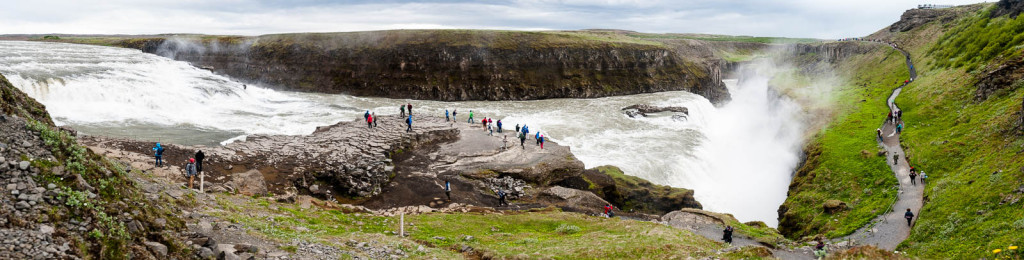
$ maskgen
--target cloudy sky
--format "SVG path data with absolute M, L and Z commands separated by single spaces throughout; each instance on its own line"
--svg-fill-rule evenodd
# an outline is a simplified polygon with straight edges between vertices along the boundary
M 936 2 L 900 0 L 570 0 L 498 0 L 488 1 L 432 0 L 411 1 L 393 0 L 363 0 L 341 1 L 315 0 L 272 1 L 264 0 L 131 0 L 16 0 L 5 4 L 0 10 L 0 34 L 43 33 L 115 34 L 193 33 L 249 35 L 295 32 L 322 32 L 400 29 L 445 29 L 452 28 L 475 29 L 558 30 L 605 28 L 658 33 L 707 33 L 735 35 L 834 38 L 867 35 L 896 21 L 903 11 L 924 3 L 939 4 L 970 4 L 983 0 L 940 0 Z

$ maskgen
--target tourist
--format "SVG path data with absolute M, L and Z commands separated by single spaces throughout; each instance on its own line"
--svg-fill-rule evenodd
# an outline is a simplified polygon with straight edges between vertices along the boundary
M 483 128 L 486 132 L 489 128 L 488 127 L 489 119 L 485 117 L 481 120 Z
M 903 123 L 901 122 L 896 125 L 896 132 L 900 135 L 903 128 Z
M 879 141 L 882 141 L 883 139 L 882 132 L 883 131 L 879 128 L 876 129 L 876 134 Z
M 815 245 L 814 255 L 820 260 L 820 259 L 824 259 L 827 253 L 826 254 L 825 245 L 824 243 L 820 238 L 816 241 L 818 242 L 816 246 Z
M 474 118 L 474 114 L 472 110 L 470 110 L 469 117 L 467 121 L 467 122 L 473 124 L 471 123 L 475 123 Z
M 155 165 L 158 167 L 163 165 L 162 155 L 164 151 L 164 149 L 159 142 L 158 142 L 154 148 L 151 149 L 155 152 Z
M 906 211 L 905 216 L 906 220 L 907 218 L 908 226 L 911 226 L 914 215 L 911 211 L 911 209 L 909 208 Z
M 500 134 L 502 131 L 502 123 L 500 119 L 499 119 L 496 124 L 497 128 L 497 130 Z
M 503 137 L 502 144 L 503 142 L 501 150 L 507 150 L 507 141 L 508 143 L 507 135 L 504 135 Z
M 545 139 L 543 135 L 539 135 L 539 139 L 538 139 L 540 146 L 541 149 L 545 149 L 543 148 L 544 146 L 544 139 Z
M 404 105 L 400 105 L 400 117 L 405 117 L 405 107 Z
M 377 125 L 378 118 L 375 114 L 375 112 L 374 111 L 371 115 L 372 120 L 373 124 L 373 127 L 377 127 L 378 123 Z
M 520 132 L 519 131 L 518 136 L 521 142 L 521 146 L 524 150 L 525 149 L 525 145 L 524 145 L 526 138 L 526 134 L 522 132 Z
M 505 206 L 509 205 L 506 200 L 506 193 L 502 190 L 499 189 L 497 192 L 498 198 L 499 196 L 499 201 L 498 206 L 502 206 L 505 205 Z
M 373 117 L 369 115 L 369 113 L 365 116 L 367 124 L 368 124 L 368 128 L 372 128 L 373 126 Z
M 724 241 L 731 244 L 732 242 L 733 229 L 731 226 L 727 226 L 723 231 L 723 241 Z
M 451 193 L 450 182 L 446 180 L 445 183 L 444 188 L 447 199 L 450 203 L 451 200 L 450 193 Z
M 413 114 L 412 111 L 413 105 L 412 107 L 411 103 L 408 103 L 407 108 L 408 112 L 410 116 Z
M 541 143 L 540 139 L 540 135 L 541 133 L 539 131 L 535 133 L 535 135 L 536 145 L 540 145 Z
M 369 117 L 370 119 L 370 115 L 371 115 L 369 110 L 365 110 L 367 111 L 364 114 L 364 120 L 367 120 L 365 121 L 370 122 Z
M 202 173 L 203 171 L 203 161 L 205 157 L 205 155 L 200 149 L 194 156 L 196 163 L 197 172 Z
M 520 127 L 519 124 L 516 124 L 515 128 L 515 132 L 519 132 L 520 131 Z
M 457 109 L 454 109 L 452 112 L 452 120 L 456 122 L 457 122 Z
M 896 114 L 897 120 L 898 121 L 902 122 L 902 110 L 897 110 Z
M 911 167 L 909 175 L 910 179 L 912 183 L 912 185 L 915 185 L 916 187 L 916 180 L 917 174 L 914 169 L 915 168 Z
M 449 110 L 447 109 L 446 108 L 445 113 L 446 122 L 450 121 L 449 114 Z
M 614 216 L 613 210 L 613 206 L 609 204 L 605 204 L 607 205 L 603 207 L 604 211 L 603 216 L 610 218 Z
M 895 153 L 893 155 L 893 161 L 894 161 L 893 165 L 898 165 L 898 155 L 899 154 Z
M 412 130 L 412 116 L 411 114 L 407 117 L 406 121 L 407 125 L 407 129 L 406 130 L 407 132 L 411 132 Z
M 923 170 L 920 175 L 920 180 L 921 178 L 922 185 L 926 185 L 927 174 L 926 174 Z
M 188 177 L 188 185 L 189 189 L 193 189 L 193 186 L 194 178 L 197 174 L 196 166 L 194 158 L 190 158 L 188 163 L 185 168 L 186 172 L 186 176 Z

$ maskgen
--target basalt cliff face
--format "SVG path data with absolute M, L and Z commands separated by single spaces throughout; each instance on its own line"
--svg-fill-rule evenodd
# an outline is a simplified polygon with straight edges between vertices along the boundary
M 619 37 L 609 39 L 569 32 L 436 31 L 383 31 L 346 33 L 269 35 L 254 37 L 229 37 L 195 36 L 140 38 L 124 40 L 113 44 L 188 62 L 246 82 L 264 84 L 275 88 L 305 92 L 342 93 L 351 95 L 452 101 L 467 100 L 528 100 L 554 98 L 586 98 L 666 91 L 684 90 L 704 96 L 716 104 L 728 100 L 730 96 L 721 80 L 721 61 L 690 55 L 701 51 L 681 51 L 664 43 Z M 694 43 L 691 48 L 711 48 Z

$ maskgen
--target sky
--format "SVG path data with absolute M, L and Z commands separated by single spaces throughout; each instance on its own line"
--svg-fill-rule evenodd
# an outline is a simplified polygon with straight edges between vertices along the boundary
M 57 33 L 80 34 L 139 34 L 184 33 L 255 35 L 278 33 L 359 31 L 401 29 L 487 29 L 532 30 L 620 29 L 654 33 L 701 33 L 735 35 L 817 38 L 823 39 L 865 36 L 896 22 L 904 11 L 920 4 L 972 4 L 983 0 L 941 0 L 937 2 L 924 2 L 901 0 L 602 0 L 502 0 L 478 1 L 452 0 L 412 1 L 390 0 L 358 0 L 344 1 L 310 0 L 277 1 L 261 0 L 34 0 L 9 0 L 0 11 L 0 34 L 36 34 Z

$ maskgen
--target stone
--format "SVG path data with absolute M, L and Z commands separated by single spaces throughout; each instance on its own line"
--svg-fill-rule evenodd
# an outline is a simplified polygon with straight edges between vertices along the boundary
M 236 173 L 232 175 L 232 182 L 238 193 L 248 196 L 268 194 L 268 190 L 264 181 L 263 175 L 257 170 L 250 170 L 242 173 Z
M 7 190 L 16 190 L 17 188 L 17 184 L 13 183 L 9 184 L 6 187 Z
M 22 210 L 30 208 L 31 206 L 28 202 L 24 201 L 19 201 L 15 206 L 16 209 Z
M 220 257 L 222 257 L 227 253 L 234 255 L 235 249 L 235 245 L 231 244 L 217 244 L 214 248 L 214 254 Z
M 39 229 L 41 233 L 48 235 L 53 233 L 55 231 L 54 227 L 48 225 L 42 224 L 44 225 L 40 225 Z
M 199 249 L 198 254 L 199 257 L 205 259 L 213 258 L 214 257 L 214 253 L 212 249 L 205 247 L 203 247 Z
M 205 220 L 201 220 L 198 224 L 199 233 L 206 234 L 210 234 L 213 230 L 212 224 L 209 222 Z
M 28 169 L 30 165 L 30 162 L 26 161 L 21 161 L 18 166 L 19 169 L 24 171 Z
M 30 141 L 26 140 L 24 142 L 23 140 L 22 147 L 31 147 L 32 145 L 32 143 Z
M 844 210 L 848 207 L 846 203 L 838 200 L 827 200 L 827 201 L 823 203 L 823 208 L 825 212 L 831 214 Z
M 2 156 L 0 156 L 0 164 L 2 164 L 6 162 L 6 159 Z
M 47 184 L 47 189 L 48 189 L 52 190 L 57 188 L 57 185 L 52 183 L 48 183 L 50 184 Z
M 154 242 L 144 242 L 144 243 L 149 250 L 159 259 L 165 259 L 167 258 L 168 250 L 167 246 L 164 245 L 160 243 Z

